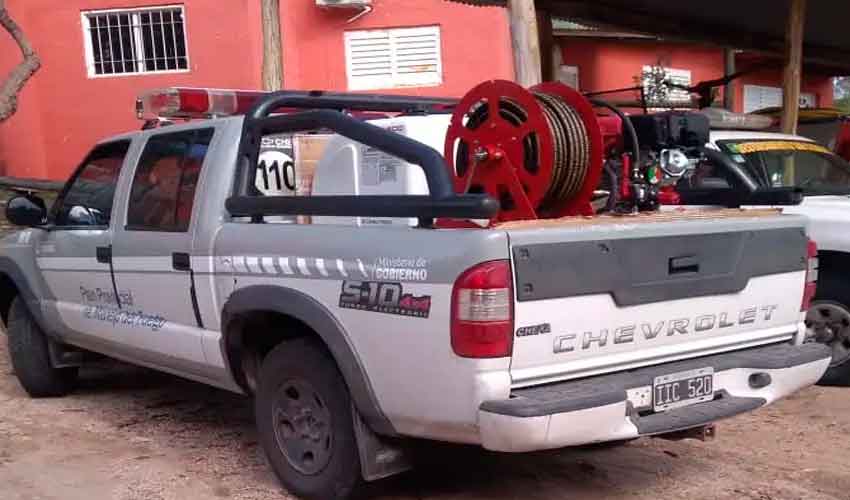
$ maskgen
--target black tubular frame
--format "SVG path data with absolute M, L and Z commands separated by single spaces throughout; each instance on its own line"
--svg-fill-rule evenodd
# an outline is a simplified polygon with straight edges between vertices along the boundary
M 445 161 L 439 152 L 417 141 L 350 116 L 348 112 L 383 112 L 404 114 L 449 113 L 457 101 L 452 99 L 336 93 L 283 91 L 270 94 L 252 107 L 245 117 L 237 161 L 234 195 L 227 200 L 226 207 L 232 216 L 259 219 L 263 216 L 286 215 L 392 217 L 417 217 L 426 225 L 433 217 L 490 219 L 500 209 L 498 201 L 487 195 L 475 194 L 456 194 Z M 255 186 L 261 139 L 264 134 L 297 132 L 324 129 L 372 147 L 421 167 L 428 183 L 429 195 L 262 196 Z M 296 113 L 270 116 L 273 112 L 282 108 L 304 110 Z
M 713 162 L 725 168 L 733 177 L 734 182 L 738 184 L 738 188 L 743 190 L 746 194 L 751 194 L 757 191 L 759 187 L 748 174 L 744 172 L 742 168 L 726 155 L 714 149 L 706 147 L 700 147 L 696 149 L 701 152 L 704 156 Z

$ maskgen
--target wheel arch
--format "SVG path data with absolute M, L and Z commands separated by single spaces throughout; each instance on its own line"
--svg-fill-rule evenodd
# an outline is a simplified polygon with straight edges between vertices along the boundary
M 25 275 L 18 265 L 11 259 L 7 257 L 0 257 L 0 319 L 2 319 L 4 326 L 7 325 L 8 315 L 12 302 L 16 296 L 20 296 L 24 299 L 30 312 L 39 324 L 43 328 L 44 323 L 39 304 L 39 299 L 34 293 Z M 47 329 L 41 328 L 45 331 L 49 333 Z
M 245 340 L 243 327 L 250 318 L 271 313 L 304 325 L 322 341 L 334 359 L 348 387 L 352 400 L 365 422 L 377 433 L 391 436 L 397 433 L 381 409 L 366 372 L 344 328 L 326 307 L 303 292 L 289 288 L 271 285 L 252 285 L 235 291 L 228 299 L 223 307 L 221 320 L 222 330 L 221 346 L 229 372 L 242 387 L 246 389 L 246 380 L 241 368 L 242 347 Z

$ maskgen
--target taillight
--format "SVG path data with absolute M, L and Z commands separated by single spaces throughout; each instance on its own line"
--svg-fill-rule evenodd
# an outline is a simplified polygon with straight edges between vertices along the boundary
M 498 260 L 479 264 L 465 271 L 455 282 L 452 295 L 451 338 L 452 348 L 457 355 L 470 358 L 489 358 L 506 357 L 511 355 L 513 338 L 513 302 L 510 264 L 508 260 Z
M 801 305 L 801 311 L 806 311 L 808 310 L 815 295 L 818 276 L 818 268 L 819 266 L 817 244 L 813 241 L 809 239 L 807 247 L 807 267 L 805 288 Z

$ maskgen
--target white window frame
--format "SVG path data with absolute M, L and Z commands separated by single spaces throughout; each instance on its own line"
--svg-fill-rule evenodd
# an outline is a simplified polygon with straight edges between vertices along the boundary
M 435 87 L 443 84 L 443 61 L 441 28 L 438 24 L 429 26 L 407 27 L 398 27 L 381 29 L 354 30 L 345 32 L 344 37 L 347 84 L 348 89 L 354 91 L 424 87 Z M 423 77 L 418 82 L 416 77 L 409 76 L 405 77 L 398 73 L 397 46 L 394 41 L 395 37 L 412 35 L 417 33 L 435 35 L 436 43 L 435 57 L 436 65 L 435 71 L 423 73 Z M 389 40 L 390 62 L 389 78 L 379 77 L 362 77 L 353 75 L 352 60 L 352 42 L 357 36 L 364 34 L 380 35 L 385 34 Z M 424 77 L 433 74 L 433 76 Z
M 132 8 L 100 9 L 81 11 L 81 26 L 84 44 L 84 60 L 88 78 L 103 78 L 163 74 L 187 73 L 191 71 L 190 49 L 188 39 L 188 23 L 184 5 L 178 4 L 171 4 Z M 183 41 L 185 49 L 186 69 L 140 71 L 96 74 L 95 67 L 94 51 L 91 36 L 91 16 L 95 16 L 111 14 L 127 14 L 135 19 L 131 24 L 140 25 L 139 16 L 144 13 L 150 13 L 170 10 L 179 10 L 181 13 L 183 29 Z M 136 64 L 137 68 L 145 66 L 144 42 L 139 30 L 133 29 L 134 43 L 137 49 Z
M 782 107 L 784 92 L 782 87 L 778 87 L 765 85 L 761 85 L 745 84 L 743 92 L 744 100 L 742 108 L 745 113 L 748 113 L 773 107 Z M 748 99 L 753 92 L 764 93 L 766 92 L 773 93 L 775 98 L 773 102 L 768 103 L 767 105 L 755 108 L 749 105 Z M 818 104 L 818 97 L 816 93 L 808 92 L 801 92 L 800 97 L 800 108 L 817 108 Z M 810 102 L 806 106 L 806 101 Z
M 565 65 L 563 64 L 559 66 L 557 80 L 566 85 L 570 86 L 576 90 L 580 90 L 580 68 L 576 65 Z

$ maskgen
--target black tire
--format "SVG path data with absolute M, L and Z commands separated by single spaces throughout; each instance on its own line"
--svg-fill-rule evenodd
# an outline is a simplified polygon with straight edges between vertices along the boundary
M 276 475 L 289 491 L 303 498 L 327 500 L 352 498 L 363 486 L 358 450 L 353 425 L 351 401 L 346 385 L 334 361 L 323 345 L 310 338 L 302 338 L 281 343 L 266 356 L 261 367 L 255 403 L 255 415 L 261 444 Z
M 12 302 L 8 317 L 7 334 L 10 359 L 16 376 L 24 390 L 33 398 L 58 397 L 66 395 L 76 387 L 78 379 L 78 367 L 54 368 L 50 359 L 48 347 L 49 340 L 33 319 L 24 301 L 18 296 Z
M 823 317 L 823 313 L 820 309 L 828 308 L 837 311 L 839 315 L 844 314 L 850 318 L 850 283 L 843 282 L 840 274 L 836 272 L 831 273 L 822 268 L 819 278 L 816 295 L 807 315 L 807 326 L 812 326 L 816 317 Z M 818 385 L 835 386 L 850 386 L 850 357 L 833 362 L 819 382 Z M 850 349 L 850 324 L 847 324 L 841 334 L 843 338 L 831 339 L 832 342 L 843 341 L 848 349 Z M 818 340 L 828 343 L 823 337 Z

